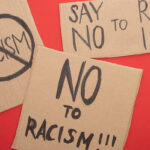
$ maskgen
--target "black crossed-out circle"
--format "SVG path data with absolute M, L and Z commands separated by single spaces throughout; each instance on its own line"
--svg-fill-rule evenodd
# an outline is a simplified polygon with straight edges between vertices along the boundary
M 23 64 L 24 64 L 23 68 L 20 69 L 16 72 L 10 75 L 2 77 L 0 77 L 0 81 L 8 81 L 13 79 L 21 75 L 25 72 L 31 67 L 32 63 L 33 56 L 35 47 L 35 42 L 31 31 L 27 24 L 20 18 L 16 16 L 14 16 L 10 14 L 0 14 L 0 19 L 10 19 L 16 22 L 26 31 L 30 38 L 31 42 L 31 53 L 30 60 L 28 62 L 12 53 L 13 52 L 8 51 L 8 50 L 1 47 L 0 48 L 0 52 L 2 52 L 9 55 L 10 57 L 19 62 Z

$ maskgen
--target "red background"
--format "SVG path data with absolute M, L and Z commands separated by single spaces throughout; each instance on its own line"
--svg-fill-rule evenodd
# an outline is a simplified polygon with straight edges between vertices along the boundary
M 149 92 L 150 84 L 150 54 L 145 54 L 147 55 L 142 55 L 122 57 L 118 58 L 103 59 L 103 60 L 115 63 L 133 67 L 140 68 L 144 69 L 144 72 L 138 96 L 135 105 L 132 121 L 132 123 L 127 141 L 124 150 L 150 150 L 150 90 Z M 61 50 L 62 50 L 62 45 L 60 28 L 59 13 L 59 3 L 67 2 L 72 1 L 70 0 L 28 0 L 29 5 L 36 24 L 42 39 L 45 45 L 46 46 L 54 49 Z M 1 113 L 0 114 L 0 150 L 11 150 L 11 145 L 15 136 L 15 134 L 17 127 L 22 106 L 19 106 L 8 111 Z

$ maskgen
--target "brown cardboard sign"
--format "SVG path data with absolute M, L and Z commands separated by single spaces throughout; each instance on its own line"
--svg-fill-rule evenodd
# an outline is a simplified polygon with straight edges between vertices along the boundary
M 150 10 L 149 6 L 150 2 L 147 0 L 112 0 L 114 1 L 106 0 L 95 0 L 93 1 L 68 3 L 60 4 L 60 15 L 61 27 L 63 46 L 64 52 L 68 52 L 79 55 L 97 58 L 98 57 L 114 57 L 131 55 L 138 54 L 150 53 L 150 39 L 149 37 L 150 31 L 149 27 L 150 23 L 150 15 L 149 10 Z
M 32 73 L 28 90 L 22 111 L 21 117 L 13 147 L 14 148 L 20 150 L 47 150 L 51 149 L 58 150 L 62 149 L 67 150 L 71 149 L 72 150 L 106 150 L 111 149 L 118 150 L 122 150 L 126 140 L 130 124 L 134 104 L 139 87 L 142 74 L 142 70 L 109 63 L 76 56 L 64 53 L 53 51 L 43 47 L 39 47 L 35 60 L 33 64 Z
M 0 46 L 0 69 L 1 67 L 0 76 L 0 92 L 1 90 L 0 99 L 0 112 L 16 106 L 22 104 L 25 93 L 27 86 L 30 73 L 30 69 L 32 64 L 32 61 L 35 50 L 37 43 L 40 45 L 43 45 L 42 40 L 41 40 L 35 25 L 26 0 L 3 0 L 1 1 L 0 10 L 0 27 L 1 31 Z

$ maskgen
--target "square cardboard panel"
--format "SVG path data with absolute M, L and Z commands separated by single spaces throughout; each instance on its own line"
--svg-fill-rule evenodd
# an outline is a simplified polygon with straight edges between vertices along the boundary
M 46 150 L 53 149 L 57 150 L 62 149 L 69 149 L 74 150 L 78 149 L 85 150 L 106 150 L 115 149 L 122 150 L 124 146 L 127 136 L 132 115 L 134 104 L 138 91 L 142 74 L 142 70 L 123 66 L 101 61 L 94 60 L 75 56 L 70 54 L 53 51 L 47 48 L 39 47 L 33 66 L 28 91 L 25 99 L 17 132 L 13 147 L 14 148 L 20 150 L 42 150 L 40 149 Z
M 150 23 L 149 18 L 150 14 L 149 13 L 149 6 L 147 0 L 142 1 L 138 0 L 112 0 L 114 1 L 106 0 L 94 0 L 96 1 L 78 2 L 60 4 L 60 17 L 61 27 L 63 46 L 64 52 L 68 52 L 79 55 L 86 56 L 92 58 L 111 57 L 115 57 L 131 55 L 139 54 L 150 53 L 150 41 L 149 37 L 150 31 L 149 27 Z
M 0 92 L 1 90 L 0 99 L 0 112 L 4 111 L 8 109 L 16 106 L 22 104 L 25 93 L 27 87 L 28 81 L 30 75 L 30 71 L 33 55 L 34 55 L 37 43 L 40 45 L 44 45 L 39 35 L 35 25 L 30 11 L 26 0 L 3 0 L 1 1 L 0 10 L 0 17 L 1 21 L 0 26 L 1 32 L 0 47 L 1 45 L 0 52 L 0 69 L 1 67 L 0 76 Z

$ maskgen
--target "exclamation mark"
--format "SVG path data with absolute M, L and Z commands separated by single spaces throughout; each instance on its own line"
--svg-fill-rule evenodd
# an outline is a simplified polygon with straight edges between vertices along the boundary
M 107 146 L 109 142 L 110 135 L 107 135 L 106 141 L 105 145 Z
M 116 139 L 118 139 L 114 136 L 113 135 L 112 146 L 113 148 L 115 145 Z
M 101 133 L 99 139 L 99 143 L 98 141 L 99 145 L 102 144 L 103 134 L 104 133 Z M 101 149 L 96 149 L 99 150 Z
M 108 134 L 106 137 L 106 141 L 103 142 L 105 142 L 105 146 L 111 145 L 110 146 L 114 147 L 116 143 L 117 137 L 113 135 L 113 137 L 111 136 Z M 98 142 L 100 146 L 102 143 L 103 138 L 103 134 L 101 133 L 99 137 L 99 141 Z M 110 137 L 112 137 L 111 139 L 113 140 L 111 142 Z M 99 148 L 96 150 L 101 150 Z
M 102 142 L 103 134 L 101 132 L 99 140 L 99 146 Z
M 115 146 L 116 138 L 117 140 L 116 136 L 113 136 L 112 142 L 112 146 L 113 148 Z M 107 146 L 109 143 L 110 135 L 107 135 L 106 141 L 105 145 Z

